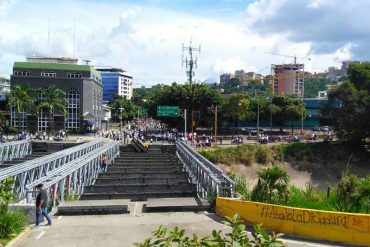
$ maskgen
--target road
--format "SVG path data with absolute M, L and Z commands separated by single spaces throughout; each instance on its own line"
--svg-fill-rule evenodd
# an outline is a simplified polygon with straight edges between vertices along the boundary
M 142 213 L 114 215 L 76 216 L 56 216 L 53 220 L 53 227 L 42 226 L 37 229 L 31 230 L 29 234 L 11 247 L 49 247 L 51 246 L 56 247 L 60 246 L 67 247 L 101 247 L 105 246 L 116 247 L 132 246 L 136 242 L 141 242 L 149 236 L 151 232 L 161 224 L 171 229 L 176 226 L 186 229 L 187 234 L 197 233 L 202 236 L 209 235 L 212 229 L 227 231 L 229 228 L 220 223 L 220 218 L 212 213 L 175 212 L 171 213 Z M 289 247 L 313 247 L 338 246 L 315 242 L 312 243 L 300 240 L 288 239 L 284 240 Z

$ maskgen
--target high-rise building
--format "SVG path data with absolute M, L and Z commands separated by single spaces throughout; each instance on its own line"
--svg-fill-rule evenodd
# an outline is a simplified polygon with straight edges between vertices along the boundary
M 224 85 L 228 84 L 231 79 L 233 78 L 233 74 L 229 73 L 224 73 L 226 74 L 221 74 L 220 77 L 220 84 L 221 86 Z
M 359 64 L 362 62 L 358 61 L 350 60 L 345 60 L 347 61 L 343 61 L 342 64 L 341 68 L 342 70 L 346 70 L 348 69 L 350 64 Z
M 273 87 L 274 93 L 282 95 L 296 95 L 302 99 L 304 95 L 304 64 L 286 64 L 278 65 L 272 64 L 271 67 L 273 78 Z
M 2 77 L 0 77 L 0 101 L 6 101 L 7 98 L 10 93 L 10 80 L 6 78 Z
M 133 95 L 133 77 L 126 74 L 126 71 L 120 68 L 108 67 L 97 67 L 96 69 L 99 71 L 102 77 L 103 87 L 103 102 L 108 103 L 111 99 L 113 95 L 118 95 L 128 98 L 126 99 L 131 99 Z
M 82 132 L 101 127 L 102 88 L 102 81 L 100 73 L 88 64 L 84 65 L 79 65 L 77 59 L 69 58 L 37 57 L 30 57 L 24 62 L 15 62 L 13 68 L 13 73 L 10 80 L 11 87 L 20 84 L 27 84 L 32 88 L 46 88 L 53 86 L 65 92 L 66 96 L 66 108 L 67 114 L 57 111 L 53 113 L 54 130 L 67 129 L 72 132 Z M 12 107 L 11 116 L 11 120 L 12 126 L 28 130 L 34 132 L 37 130 L 43 131 L 48 129 L 50 123 L 49 116 L 46 111 L 42 109 L 38 117 L 35 116 L 34 112 L 28 111 L 24 111 L 18 114 Z M 42 95 L 33 91 L 32 93 L 35 98 L 41 99 Z

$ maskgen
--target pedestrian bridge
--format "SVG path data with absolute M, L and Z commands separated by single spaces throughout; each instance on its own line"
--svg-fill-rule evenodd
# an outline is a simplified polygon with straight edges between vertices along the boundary
M 123 188 L 122 184 L 130 178 L 122 179 L 109 187 L 103 185 L 95 184 L 99 176 L 103 177 L 110 174 L 115 175 L 114 171 L 136 171 L 131 176 L 137 176 L 141 173 L 152 176 L 148 173 L 151 169 L 158 176 L 155 184 L 157 188 L 177 191 L 171 195 L 185 195 L 183 188 L 190 188 L 180 181 L 175 188 L 169 185 L 175 181 L 170 177 L 162 184 L 164 178 L 158 173 L 165 172 L 167 168 L 159 163 L 153 163 L 151 167 L 120 167 L 116 164 L 110 165 L 112 172 L 108 171 L 105 175 L 100 173 L 100 159 L 103 154 L 107 155 L 109 162 L 113 164 L 118 157 L 125 162 L 130 159 L 127 153 L 120 153 L 121 142 L 115 141 L 104 143 L 103 139 L 99 139 L 70 148 L 5 168 L 0 170 L 0 182 L 9 177 L 13 178 L 16 182 L 13 187 L 13 191 L 22 203 L 33 203 L 37 193 L 36 186 L 40 183 L 44 184 L 48 192 L 54 209 L 61 205 L 69 198 L 73 197 L 88 196 L 89 192 L 97 190 L 101 191 L 120 190 L 124 195 L 126 188 L 133 193 L 132 189 L 135 185 L 139 194 L 147 189 L 154 188 L 151 184 L 145 187 L 145 184 L 137 185 L 138 181 L 142 181 L 138 176 L 134 185 L 130 184 Z M 229 197 L 234 197 L 234 182 L 228 177 L 215 165 L 197 153 L 183 142 L 177 142 L 173 145 L 166 145 L 173 147 L 176 161 L 180 166 L 180 172 L 187 173 L 191 189 L 197 198 L 213 199 L 218 196 Z M 3 148 L 4 160 L 26 155 L 31 152 L 32 146 L 30 141 L 9 143 Z M 144 153 L 141 142 L 136 141 L 135 151 L 140 158 Z M 163 156 L 163 145 L 150 147 L 148 155 L 153 155 L 155 149 L 161 150 L 158 156 Z M 106 199 L 112 199 L 120 192 L 113 192 L 111 198 Z M 152 193 L 151 199 L 156 196 Z M 176 177 L 176 181 L 181 179 Z

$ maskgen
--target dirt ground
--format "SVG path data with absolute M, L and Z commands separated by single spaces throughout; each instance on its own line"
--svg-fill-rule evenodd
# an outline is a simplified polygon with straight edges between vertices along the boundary
M 303 187 L 307 184 L 311 184 L 319 191 L 326 191 L 329 184 L 331 186 L 336 184 L 340 178 L 342 173 L 346 168 L 345 164 L 341 163 L 321 164 L 304 161 L 294 162 L 295 163 L 285 162 L 280 163 L 279 166 L 283 167 L 289 174 L 291 184 L 296 186 Z M 229 174 L 232 172 L 239 176 L 244 175 L 247 179 L 249 184 L 252 185 L 256 183 L 257 179 L 256 172 L 261 169 L 268 167 L 273 165 L 264 165 L 253 163 L 252 165 L 248 166 L 242 164 L 229 166 L 224 164 L 217 164 L 225 173 Z M 370 166 L 352 165 L 350 167 L 353 172 L 359 176 L 363 177 L 370 173 Z

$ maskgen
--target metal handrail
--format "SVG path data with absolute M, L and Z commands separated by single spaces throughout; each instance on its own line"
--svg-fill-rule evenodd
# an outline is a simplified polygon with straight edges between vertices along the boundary
M 16 158 L 22 158 L 26 156 L 27 155 L 31 154 L 32 150 L 32 144 L 30 140 L 22 140 L 20 141 L 14 141 L 3 143 L 0 144 L 0 163 L 4 161 L 10 161 Z
M 203 157 L 199 155 L 193 150 L 187 147 L 183 142 L 177 141 L 176 144 L 177 155 L 192 179 L 192 182 L 197 184 L 197 192 L 200 197 L 208 197 L 217 196 L 230 197 L 234 197 L 234 191 L 235 185 L 233 181 L 224 174 L 220 174 L 217 170 L 212 167 L 216 166 L 210 162 L 205 162 Z M 218 172 L 215 173 L 215 169 Z
M 88 186 L 93 184 L 98 176 L 100 169 L 100 159 L 103 153 L 106 155 L 109 161 L 113 161 L 119 154 L 120 141 L 115 141 L 98 148 L 90 155 L 85 155 L 68 163 L 64 166 L 56 169 L 46 176 L 26 186 L 27 195 L 26 200 L 28 204 L 36 199 L 36 187 L 39 183 L 43 183 L 52 202 L 52 208 L 56 207 L 65 201 L 65 193 L 77 196 L 81 195 L 84 190 L 84 186 Z
M 57 168 L 63 166 L 68 163 L 95 150 L 103 145 L 102 139 L 98 140 L 89 142 L 70 148 L 48 155 L 18 164 L 11 167 L 5 168 L 0 170 L 0 181 L 10 177 L 14 178 L 16 182 L 13 188 L 13 192 L 20 199 L 24 198 L 27 195 L 25 190 L 26 186 L 43 177 L 48 175 L 52 171 Z
M 213 175 L 217 177 L 219 180 L 234 184 L 234 181 L 223 172 L 221 168 L 214 164 L 203 156 L 196 152 L 190 147 L 183 142 L 179 140 L 178 144 L 182 146 L 182 147 L 190 152 L 198 159 L 211 171 Z

